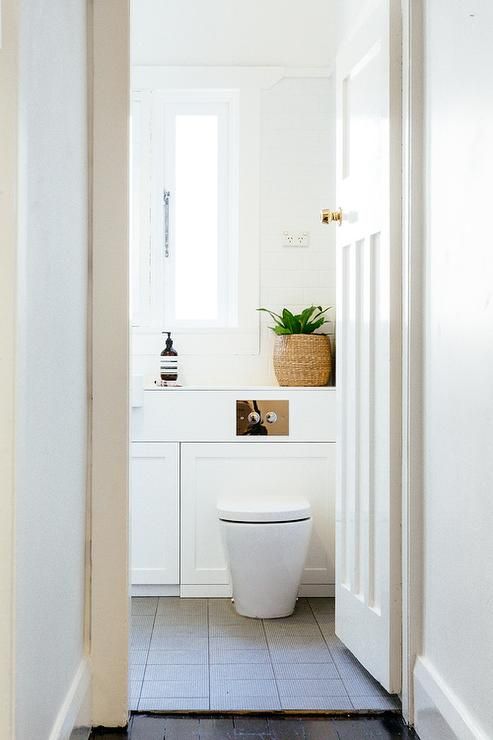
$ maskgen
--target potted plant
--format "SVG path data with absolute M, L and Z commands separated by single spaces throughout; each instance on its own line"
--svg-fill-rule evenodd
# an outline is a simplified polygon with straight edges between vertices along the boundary
M 306 308 L 299 314 L 294 314 L 285 308 L 278 314 L 268 309 L 262 308 L 257 309 L 268 313 L 274 321 L 274 326 L 270 327 L 276 335 L 273 358 L 274 368 L 277 380 L 281 386 L 323 386 L 328 384 L 332 366 L 330 342 L 327 335 L 315 332 L 327 322 L 326 313 L 331 307 L 311 306 Z

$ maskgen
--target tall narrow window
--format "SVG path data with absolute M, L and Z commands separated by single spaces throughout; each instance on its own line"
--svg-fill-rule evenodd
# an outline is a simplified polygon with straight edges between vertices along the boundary
M 145 330 L 172 329 L 194 332 L 204 329 L 230 329 L 238 326 L 238 199 L 239 181 L 238 92 L 229 90 L 173 91 L 154 90 L 134 93 L 132 119 L 132 292 L 132 324 Z
M 219 128 L 217 115 L 190 115 L 178 114 L 175 120 L 176 131 L 175 136 L 175 204 L 174 247 L 176 251 L 175 270 L 175 288 L 173 312 L 177 321 L 217 321 L 219 317 L 219 250 L 219 179 L 219 144 L 218 140 Z
M 236 299 L 237 267 L 237 188 L 234 181 L 237 176 L 237 147 L 232 137 L 233 119 L 231 100 L 203 100 L 178 102 L 165 97 L 163 103 L 163 191 L 167 194 L 168 204 L 163 207 L 163 238 L 166 242 L 164 253 L 164 320 L 168 327 L 188 329 L 235 326 L 237 313 Z

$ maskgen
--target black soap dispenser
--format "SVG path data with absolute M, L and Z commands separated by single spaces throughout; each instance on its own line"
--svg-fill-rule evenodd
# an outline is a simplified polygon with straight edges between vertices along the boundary
M 178 377 L 178 353 L 173 347 L 173 341 L 171 338 L 171 332 L 162 332 L 163 334 L 167 334 L 166 345 L 160 356 L 160 376 L 162 381 L 176 381 Z

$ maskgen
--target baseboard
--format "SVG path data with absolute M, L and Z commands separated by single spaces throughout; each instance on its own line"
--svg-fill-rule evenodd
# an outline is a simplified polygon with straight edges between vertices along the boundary
M 177 585 L 155 585 L 151 584 L 145 585 L 137 584 L 131 586 L 130 593 L 132 597 L 155 597 L 180 596 L 180 587 Z
M 481 729 L 478 723 L 430 662 L 425 657 L 419 657 L 415 663 L 414 676 L 415 728 L 421 740 L 488 740 L 491 736 Z
M 231 598 L 232 594 L 232 588 L 230 584 L 222 585 L 223 584 L 201 585 L 190 585 L 182 584 L 180 587 L 180 596 L 183 598 Z
M 182 584 L 180 588 L 180 596 L 183 598 L 229 598 L 233 595 L 231 585 L 186 585 Z M 319 584 L 308 584 L 300 586 L 299 593 L 299 597 L 331 597 L 335 596 L 335 588 L 333 585 Z M 132 595 L 135 595 L 132 589 Z
M 90 666 L 87 658 L 83 658 L 80 663 L 56 718 L 49 736 L 49 740 L 68 740 L 75 738 L 86 740 L 90 733 L 90 698 L 91 676 Z
M 306 584 L 300 586 L 299 593 L 300 597 L 335 597 L 335 586 L 326 584 Z

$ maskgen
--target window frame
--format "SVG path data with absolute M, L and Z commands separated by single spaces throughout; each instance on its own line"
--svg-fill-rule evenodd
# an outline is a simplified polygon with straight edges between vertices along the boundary
M 132 328 L 151 327 L 151 317 L 153 312 L 151 302 L 153 291 L 150 283 L 152 273 L 151 264 L 151 215 L 150 200 L 142 196 L 146 192 L 151 195 L 151 137 L 150 128 L 152 99 L 149 91 L 135 91 L 131 97 L 129 174 L 129 233 L 130 237 L 129 282 L 129 317 Z
M 239 241 L 238 236 L 238 180 L 239 176 L 238 115 L 238 90 L 216 91 L 188 90 L 184 91 L 160 91 L 156 97 L 156 104 L 160 107 L 157 117 L 160 131 L 155 133 L 161 137 L 162 147 L 162 192 L 170 189 L 170 256 L 164 258 L 163 271 L 163 320 L 172 331 L 212 329 L 224 329 L 238 326 L 238 297 L 237 282 Z M 218 278 L 217 286 L 218 315 L 216 320 L 178 319 L 175 312 L 176 277 L 175 200 L 172 195 L 176 192 L 175 169 L 176 133 L 174 122 L 180 114 L 216 115 L 218 119 Z M 163 211 L 161 207 L 161 233 L 164 234 Z
M 130 318 L 132 329 L 147 332 L 161 331 L 165 323 L 167 330 L 189 333 L 233 329 L 238 326 L 238 276 L 239 252 L 238 221 L 239 199 L 239 91 L 234 89 L 214 90 L 141 90 L 133 92 L 132 101 L 131 231 L 132 235 L 131 276 L 132 312 Z M 181 320 L 176 318 L 174 307 L 176 253 L 174 247 L 174 202 L 175 180 L 174 157 L 175 135 L 173 119 L 181 113 L 211 113 L 218 116 L 219 138 L 218 204 L 220 210 L 218 240 L 218 316 L 216 320 Z M 170 209 L 170 257 L 164 257 L 164 215 L 163 194 L 165 190 L 171 190 Z
M 261 94 L 285 76 L 284 67 L 190 67 L 150 65 L 137 65 L 132 67 L 132 99 L 151 97 L 153 92 L 166 90 L 169 94 L 194 90 L 216 95 L 230 89 L 237 92 L 237 139 L 239 143 L 238 162 L 238 263 L 236 280 L 238 319 L 236 325 L 227 327 L 181 328 L 173 333 L 181 356 L 213 356 L 258 355 L 260 351 L 260 317 L 256 310 L 260 304 L 260 204 Z M 137 357 L 153 356 L 162 349 L 162 323 L 155 318 L 160 308 L 151 302 L 151 310 L 142 315 L 138 326 L 132 326 L 133 355 Z M 152 277 L 152 297 L 156 296 L 156 286 L 161 278 L 158 264 L 153 264 Z M 149 255 L 139 256 L 139 260 L 150 260 Z M 157 172 L 153 166 L 152 176 L 156 177 Z M 161 200 L 156 207 L 162 208 Z

